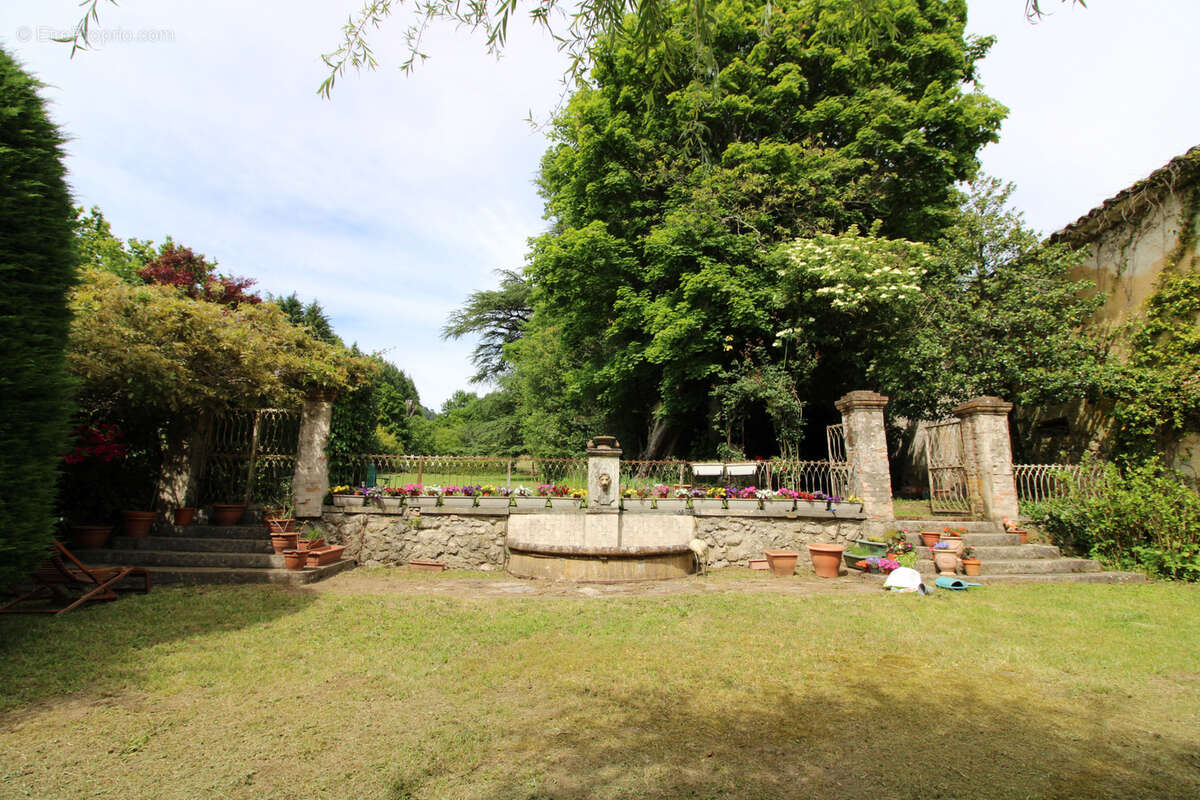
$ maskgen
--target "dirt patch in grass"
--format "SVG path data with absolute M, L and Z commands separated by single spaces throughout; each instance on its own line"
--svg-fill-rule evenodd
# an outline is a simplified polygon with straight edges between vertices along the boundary
M 433 573 L 400 567 L 351 570 L 325 581 L 304 587 L 297 591 L 321 594 L 392 594 L 425 595 L 466 599 L 512 597 L 657 597 L 696 594 L 764 593 L 789 595 L 823 594 L 840 595 L 882 591 L 883 576 L 852 574 L 836 579 L 823 579 L 812 576 L 797 575 L 789 578 L 777 578 L 766 572 L 741 569 L 722 569 L 703 576 L 695 575 L 680 579 L 609 584 L 521 579 L 502 572 L 452 571 Z

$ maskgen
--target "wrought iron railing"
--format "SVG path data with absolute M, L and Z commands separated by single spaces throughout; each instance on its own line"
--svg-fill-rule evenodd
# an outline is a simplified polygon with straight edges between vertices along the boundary
M 438 485 L 471 485 L 476 484 L 515 488 L 523 485 L 531 488 L 544 483 L 569 485 L 578 488 L 586 487 L 587 459 L 557 458 L 449 456 L 388 454 L 335 454 L 330 457 L 329 476 L 331 485 L 400 487 L 409 484 Z
M 293 411 L 269 408 L 252 411 L 233 412 L 216 419 L 208 439 L 205 469 L 200 479 L 199 497 L 202 502 L 283 502 L 290 494 L 299 434 L 299 415 Z
M 1074 488 L 1098 488 L 1103 478 L 1103 463 L 1093 463 L 1088 465 L 1068 464 L 1014 464 L 1013 468 L 1018 497 L 1019 501 L 1040 502 L 1047 499 L 1065 496 Z

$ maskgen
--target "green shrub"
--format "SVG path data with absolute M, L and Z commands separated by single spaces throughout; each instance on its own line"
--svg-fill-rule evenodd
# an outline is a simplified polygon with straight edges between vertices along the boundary
M 1099 487 L 1075 487 L 1068 496 L 1043 502 L 1030 507 L 1030 517 L 1060 544 L 1119 568 L 1144 570 L 1153 575 L 1170 579 L 1192 581 L 1200 580 L 1200 495 L 1184 480 L 1155 461 L 1123 470 L 1111 465 L 1106 466 Z
M 70 387 L 66 373 L 64 352 L 69 322 L 67 292 L 74 279 L 77 256 L 73 231 L 74 212 L 65 182 L 60 133 L 45 112 L 43 100 L 36 94 L 40 83 L 24 72 L 9 54 L 0 49 L 0 287 L 0 341 L 4 342 L 0 364 L 0 477 L 4 494 L 0 502 L 0 588 L 20 578 L 42 557 L 54 534 L 54 503 L 58 470 L 68 440 Z

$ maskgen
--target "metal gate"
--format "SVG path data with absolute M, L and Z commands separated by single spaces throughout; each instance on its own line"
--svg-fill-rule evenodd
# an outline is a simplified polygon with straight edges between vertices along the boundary
M 291 410 L 269 408 L 252 411 L 232 412 L 216 420 L 211 430 L 206 461 L 199 494 L 202 502 L 267 502 L 281 504 L 290 497 L 290 484 L 294 471 L 299 429 L 299 414 Z
M 830 494 L 839 497 L 847 497 L 852 493 L 850 487 L 850 466 L 848 460 L 844 427 L 843 424 L 826 425 L 827 454 L 830 476 Z
M 927 444 L 926 449 L 931 510 L 934 513 L 973 514 L 974 511 L 966 462 L 961 422 L 956 420 L 936 423 L 930 423 L 925 427 Z

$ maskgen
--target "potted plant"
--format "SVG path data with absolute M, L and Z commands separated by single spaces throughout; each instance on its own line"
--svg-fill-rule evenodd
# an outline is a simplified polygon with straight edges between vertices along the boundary
M 288 549 L 283 552 L 285 566 L 288 570 L 297 571 L 304 568 L 308 557 L 306 552 L 296 549 Z
M 177 526 L 185 526 L 193 524 L 196 512 L 196 508 L 192 506 L 180 506 L 173 509 L 173 523 Z
M 474 507 L 476 486 L 467 486 L 449 485 L 442 488 L 441 506 L 449 510 L 464 510 Z
M 152 511 L 122 511 L 121 515 L 123 536 L 134 538 L 143 538 L 149 535 L 157 514 Z
M 941 540 L 941 534 L 935 531 L 921 531 L 919 534 L 925 547 L 930 548 L 934 547 Z
M 537 488 L 538 496 L 547 498 L 547 502 L 551 508 L 579 510 L 582 504 L 583 494 L 580 490 L 573 490 L 566 485 L 550 484 L 540 484 Z
M 118 464 L 128 453 L 118 426 L 106 424 L 80 425 L 73 432 L 76 438 L 75 447 L 63 456 L 60 493 L 65 520 L 75 547 L 82 549 L 96 549 L 104 546 L 112 532 L 114 514 L 121 504 L 119 483 L 122 472 Z
M 513 502 L 517 509 L 522 510 L 535 510 L 547 508 L 549 501 L 547 497 L 539 496 L 538 493 L 522 485 L 513 490 Z
M 325 540 L 320 529 L 311 524 L 306 524 L 301 531 L 297 543 L 298 549 L 307 551 L 319 548 L 325 546 Z
M 740 512 L 757 511 L 760 507 L 760 501 L 758 497 L 758 489 L 752 485 L 742 489 L 736 490 L 729 490 L 726 500 L 726 507 L 732 512 Z
M 403 487 L 383 487 L 380 496 L 377 501 L 378 505 L 383 511 L 393 513 L 401 511 L 404 505 L 405 493 Z
M 967 533 L 967 529 L 960 527 L 952 527 L 948 526 L 943 529 L 943 531 L 940 538 L 948 540 L 955 539 L 962 540 L 963 536 Z
M 959 550 L 949 541 L 940 541 L 934 545 L 931 551 L 934 563 L 939 575 L 944 576 L 954 576 L 957 572 L 959 561 Z
M 974 547 L 966 547 L 964 551 L 961 559 L 964 571 L 967 576 L 980 576 L 981 560 L 976 556 L 976 551 Z
M 1021 545 L 1027 544 L 1028 540 L 1028 530 L 1023 528 L 1019 527 L 1017 523 L 1007 518 L 1003 518 L 1003 525 L 1006 533 L 1019 535 Z
M 347 485 L 339 485 L 331 488 L 330 491 L 333 496 L 333 504 L 338 507 L 360 507 L 364 505 L 367 499 L 365 487 L 359 487 L 355 488 Z
M 211 524 L 224 527 L 238 525 L 247 508 L 247 504 L 243 503 L 214 503 L 212 506 Z
M 724 509 L 728 490 L 723 487 L 714 487 L 707 489 L 691 489 L 691 502 L 693 510 L 698 513 L 707 513 L 718 512 Z
M 489 485 L 479 486 L 477 497 L 477 506 L 481 509 L 491 510 L 500 513 L 506 513 L 511 503 L 510 495 L 512 491 L 507 487 L 496 487 Z
M 651 502 L 653 506 L 653 510 L 662 513 L 679 513 L 686 510 L 688 502 L 688 491 L 682 488 L 675 490 L 664 484 L 655 484 L 651 490 Z
M 653 489 L 644 485 L 639 487 L 628 487 L 622 490 L 621 509 L 630 512 L 648 512 L 654 510 L 654 501 L 652 497 Z
M 768 489 L 760 490 L 759 495 L 764 510 L 770 514 L 784 516 L 791 512 L 795 509 L 799 493 L 786 487 L 773 491 Z

